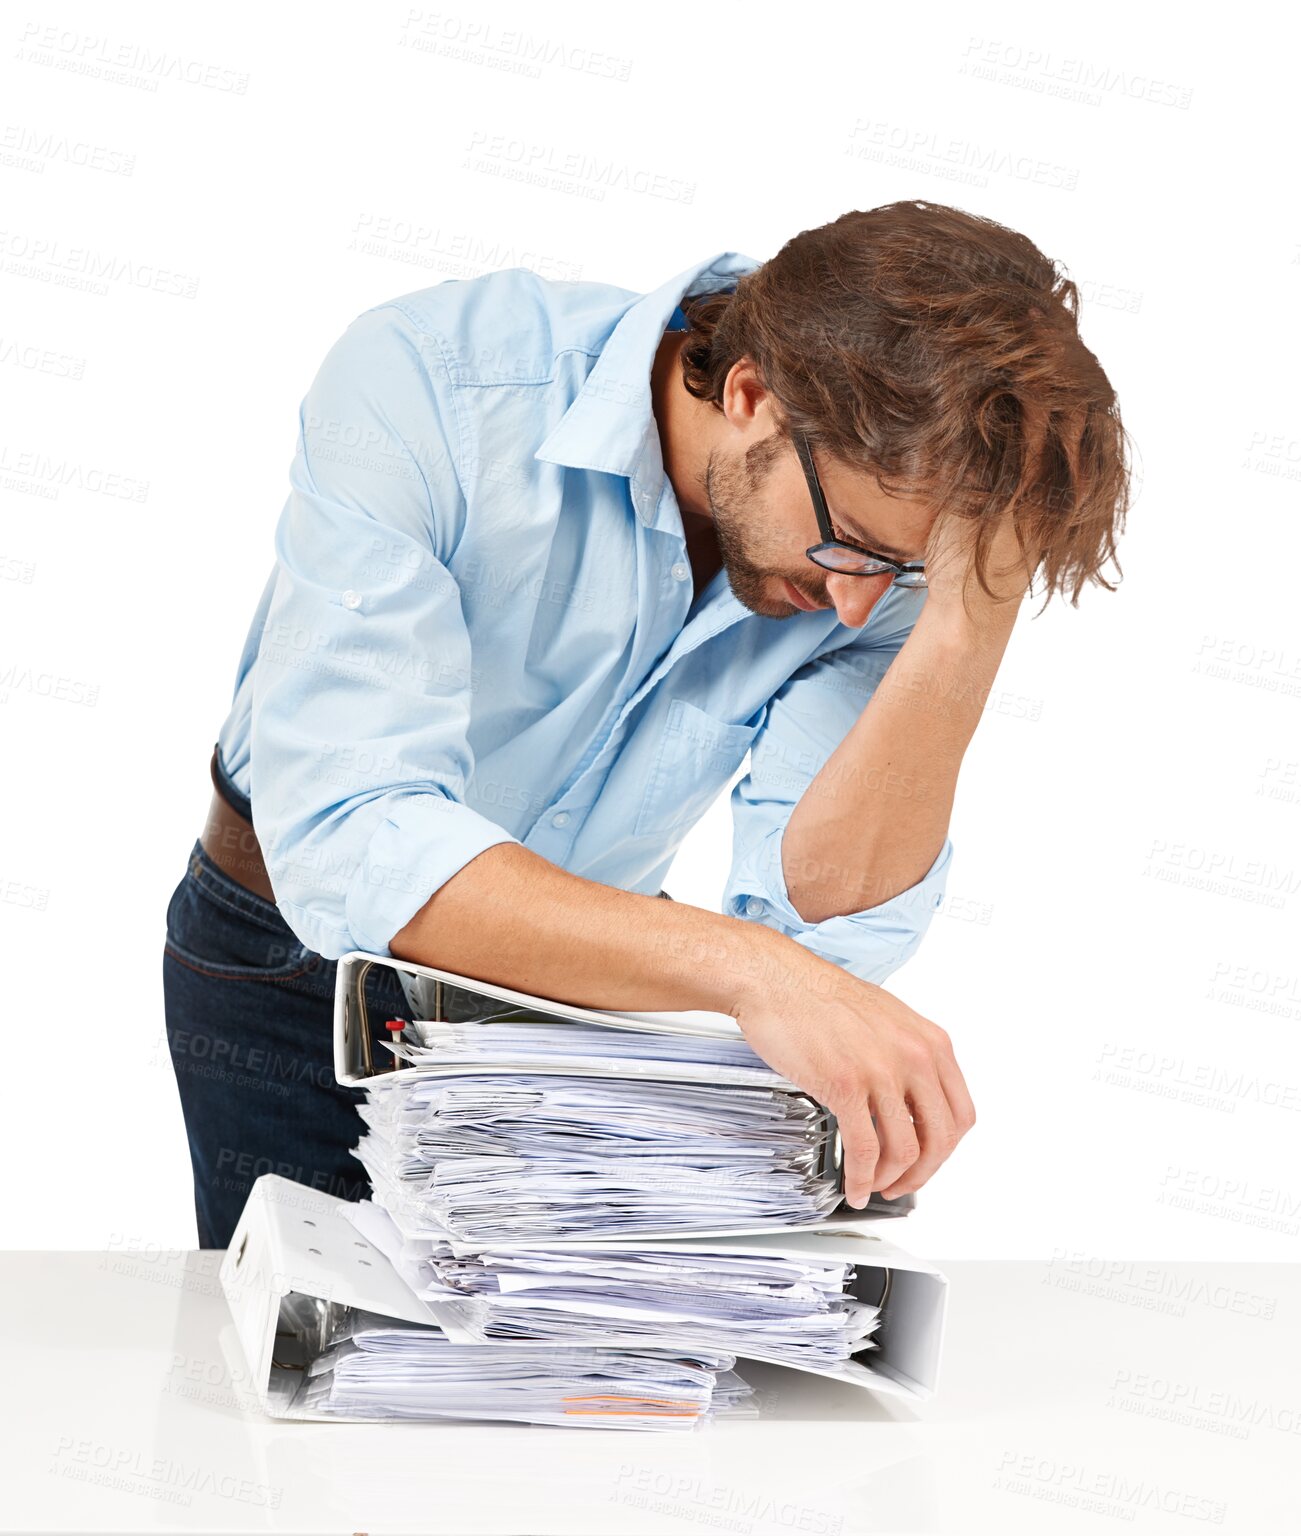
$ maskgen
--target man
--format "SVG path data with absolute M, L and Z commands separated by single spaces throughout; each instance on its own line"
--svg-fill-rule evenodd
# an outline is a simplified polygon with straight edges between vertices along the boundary
M 900 202 L 800 233 L 763 265 L 730 251 L 696 265 L 644 297 L 597 283 L 547 282 L 520 268 L 410 292 L 363 312 L 333 344 L 308 391 L 270 578 L 255 613 L 213 759 L 214 809 L 169 907 L 164 971 L 168 1026 L 194 1167 L 200 1244 L 223 1246 L 256 1174 L 270 1169 L 354 1197 L 366 1188 L 354 1161 L 356 1093 L 333 1083 L 329 1026 L 335 961 L 353 948 L 417 961 L 544 996 L 605 1008 L 729 1011 L 760 1055 L 838 1114 L 851 1204 L 919 1189 L 975 1121 L 948 1034 L 880 986 L 918 947 L 947 884 L 950 815 L 958 771 L 1033 574 L 1072 599 L 1114 553 L 1128 498 L 1123 432 L 1111 385 L 1076 331 L 1074 288 L 1024 236 L 952 208 Z M 750 768 L 731 794 L 735 842 L 721 913 L 656 898 L 677 846 L 749 754 Z M 401 994 L 378 967 L 373 1009 L 401 1013 Z

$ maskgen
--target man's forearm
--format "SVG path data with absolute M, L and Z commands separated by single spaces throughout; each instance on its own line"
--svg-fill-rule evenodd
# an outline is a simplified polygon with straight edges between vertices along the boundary
M 519 844 L 497 844 L 483 851 L 449 879 L 390 941 L 392 955 L 579 1006 L 631 1011 L 702 1009 L 726 1013 L 778 973 L 808 964 L 810 955 L 790 939 L 766 927 L 682 903 L 632 893 L 571 874 Z
M 805 921 L 818 922 L 878 905 L 919 882 L 937 858 L 947 835 L 959 770 L 1012 631 L 1018 606 L 1015 602 L 974 617 L 928 602 L 860 717 L 823 766 L 792 811 L 782 842 L 783 871 L 791 904 Z

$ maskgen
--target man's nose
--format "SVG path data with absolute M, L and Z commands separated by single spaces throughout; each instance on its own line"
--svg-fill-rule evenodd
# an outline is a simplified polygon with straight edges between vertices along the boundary
M 858 576 L 843 574 L 831 574 L 825 583 L 827 592 L 842 624 L 854 628 L 862 627 L 867 621 L 873 608 L 890 586 L 893 578 L 887 574 L 879 576 Z

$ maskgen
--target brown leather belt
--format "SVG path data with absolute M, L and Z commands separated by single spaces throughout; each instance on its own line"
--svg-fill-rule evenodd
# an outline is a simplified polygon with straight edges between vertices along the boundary
M 218 788 L 215 748 L 209 765 L 214 791 L 206 823 L 199 841 L 214 864 L 238 884 L 272 902 L 275 898 L 253 825 L 229 804 Z

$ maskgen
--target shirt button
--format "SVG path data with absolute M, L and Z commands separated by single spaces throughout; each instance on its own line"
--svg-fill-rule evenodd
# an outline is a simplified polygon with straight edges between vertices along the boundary
M 350 589 L 342 593 L 342 605 L 351 610 L 354 610 L 360 607 L 362 599 L 359 593 L 354 590 Z
M 941 906 L 944 898 L 942 894 L 937 894 L 933 899 L 933 905 L 935 909 L 939 909 Z
M 552 826 L 560 828 L 566 826 L 570 820 L 570 813 L 561 811 L 554 814 L 552 818 Z
M 752 897 L 747 900 L 745 908 L 746 914 L 750 916 L 755 917 L 762 915 L 765 910 L 765 903 L 759 898 Z
M 671 574 L 676 581 L 685 581 L 690 574 L 690 568 L 686 563 L 679 561 L 674 564 L 671 568 Z

